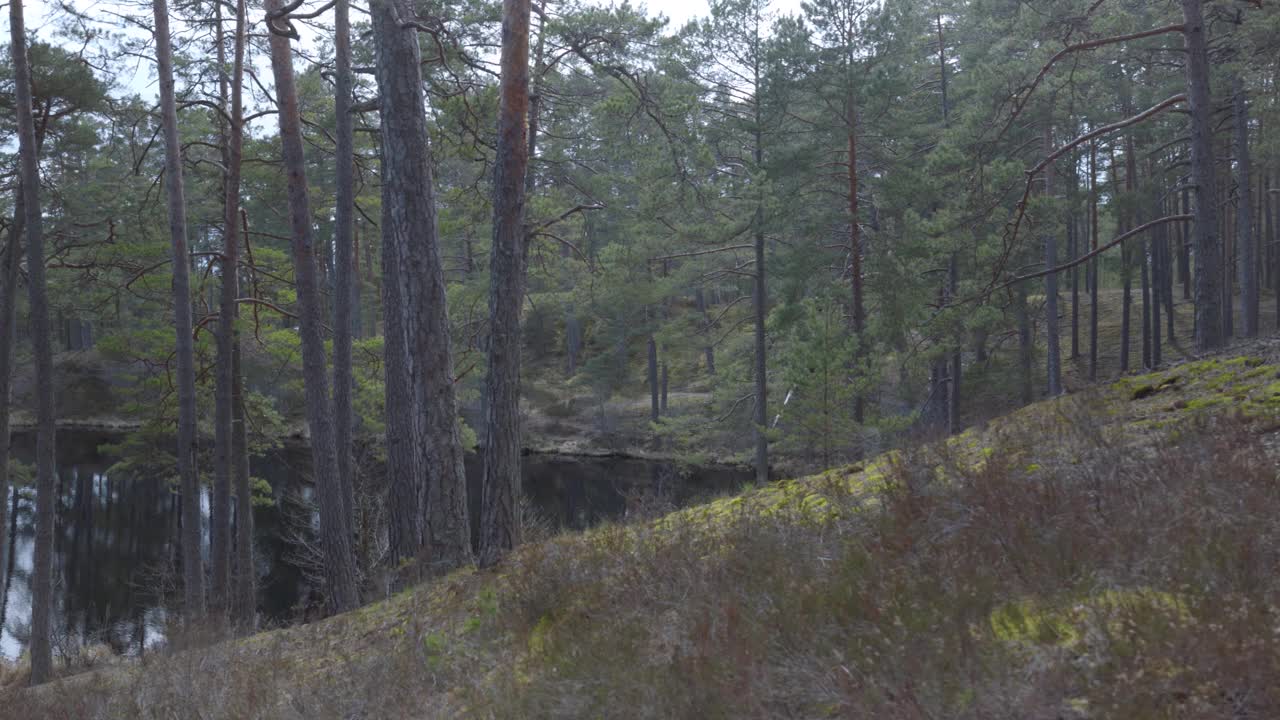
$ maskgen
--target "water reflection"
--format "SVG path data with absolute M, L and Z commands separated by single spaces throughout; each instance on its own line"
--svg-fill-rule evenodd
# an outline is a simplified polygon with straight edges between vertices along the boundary
M 57 445 L 59 477 L 54 561 L 56 650 L 103 642 L 119 654 L 135 654 L 164 640 L 166 603 L 178 600 L 180 500 L 165 478 L 113 478 L 105 472 L 113 461 L 99 454 L 99 445 L 119 438 L 80 431 L 59 433 Z M 668 464 L 621 458 L 584 458 L 534 455 L 524 457 L 524 492 L 543 521 L 553 527 L 583 529 L 604 520 L 622 517 L 641 506 L 650 511 L 685 504 L 700 497 L 734 489 L 750 479 L 749 473 L 727 468 L 678 469 Z M 277 503 L 254 509 L 259 616 L 267 623 L 282 624 L 297 620 L 310 594 L 303 572 L 296 564 L 287 514 L 281 507 L 283 497 L 310 498 L 308 451 L 294 446 L 253 460 L 252 475 L 268 480 Z M 31 574 L 34 546 L 34 489 L 22 488 L 10 492 L 9 557 L 5 559 L 11 580 L 0 604 L 0 656 L 13 660 L 26 645 L 31 607 Z M 480 463 L 473 455 L 467 462 L 471 508 L 478 518 Z M 14 436 L 14 457 L 30 464 L 34 453 L 34 435 L 20 434 Z M 201 498 L 207 553 L 208 495 Z
M 108 439 L 84 433 L 61 433 L 58 439 L 59 465 L 57 515 L 54 539 L 55 634 L 57 645 L 64 647 L 86 640 L 105 643 L 118 653 L 134 652 L 159 640 L 164 622 L 163 606 L 154 599 L 162 590 L 163 568 L 167 567 L 174 499 L 162 481 L 121 481 L 110 478 L 104 472 L 111 462 L 97 453 L 97 444 Z M 27 487 L 10 490 L 10 554 L 4 631 L 0 638 L 0 655 L 13 659 L 26 643 L 30 618 L 31 577 L 34 549 L 34 489 Z M 15 436 L 15 457 L 31 463 L 33 437 Z

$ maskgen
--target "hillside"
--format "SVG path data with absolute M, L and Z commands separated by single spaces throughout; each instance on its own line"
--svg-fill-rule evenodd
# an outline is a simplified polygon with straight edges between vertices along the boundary
M 1280 714 L 1280 574 L 1280 446 L 1280 342 L 1255 342 L 1242 354 L 1206 358 L 1038 403 L 949 440 L 768 487 L 632 525 L 612 525 L 524 546 L 495 572 L 462 571 L 321 623 L 268 632 L 202 650 L 150 656 L 140 665 L 110 665 L 33 690 L 8 690 L 3 705 L 28 718 L 105 717 L 297 718 L 396 717 L 588 717 L 1205 718 L 1274 717 Z

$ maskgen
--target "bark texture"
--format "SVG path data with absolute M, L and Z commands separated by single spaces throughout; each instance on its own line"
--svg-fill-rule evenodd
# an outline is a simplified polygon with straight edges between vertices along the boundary
M 1050 397 L 1062 394 L 1060 336 L 1058 298 L 1058 273 L 1051 272 L 1045 276 L 1047 355 L 1046 359 L 1047 391 Z M 1044 246 L 1045 268 L 1057 267 L 1058 260 L 1056 228 L 1051 228 L 1044 236 Z M 1054 167 L 1051 165 L 1045 169 L 1045 198 L 1053 201 L 1053 187 Z M 1051 129 L 1047 124 L 1044 130 L 1044 145 L 1046 152 L 1052 151 L 1052 136 Z
M 521 475 L 521 436 L 519 412 L 520 369 L 520 314 L 523 303 L 527 256 L 525 220 L 525 177 L 529 161 L 526 119 L 529 108 L 529 37 L 531 6 L 529 0 L 503 0 L 503 14 L 498 141 L 494 180 L 494 235 L 490 269 L 490 331 L 485 389 L 486 421 L 484 437 L 481 518 L 481 565 L 492 565 L 520 542 L 519 498 Z
M 238 336 L 233 348 L 233 425 L 232 440 L 233 456 L 236 460 L 233 470 L 236 500 L 236 581 L 233 608 L 235 624 L 241 633 L 252 633 L 256 624 L 256 588 L 257 574 L 254 556 L 254 523 L 250 481 L 250 474 L 240 341 Z M 245 9 L 241 0 L 242 16 Z
M 172 291 L 175 319 L 176 345 L 176 383 L 179 415 L 177 458 L 182 496 L 182 543 L 185 619 L 188 623 L 199 620 L 205 613 L 205 579 L 201 548 L 202 538 L 199 483 L 195 463 L 197 449 L 194 350 L 190 288 L 190 274 L 181 150 L 178 132 L 174 76 L 167 0 L 153 0 L 162 125 L 164 129 L 165 161 L 165 183 L 172 254 Z
M 30 683 L 35 686 L 50 679 L 52 668 L 51 608 L 53 603 L 52 567 L 55 512 L 55 423 L 53 393 L 53 369 L 48 304 L 45 279 L 43 225 L 39 194 L 40 180 L 32 106 L 31 74 L 27 53 L 22 0 L 13 0 L 9 3 L 11 39 L 10 48 L 15 86 L 15 113 L 18 132 L 23 212 L 28 264 L 28 292 L 30 307 L 30 326 L 35 362 L 37 418 L 37 469 L 36 533 L 31 583 L 32 605 L 30 628 Z
M 307 418 L 310 434 L 314 478 L 320 518 L 320 542 L 323 555 L 327 599 L 331 612 L 341 612 L 355 608 L 360 603 L 349 518 L 345 515 L 338 477 L 332 406 L 330 402 L 322 326 L 322 309 L 308 195 L 298 102 L 292 63 L 291 43 L 288 38 L 272 31 L 270 40 L 271 58 L 279 111 L 278 115 L 284 166 L 287 178 L 292 251 L 298 306 Z M 267 17 L 282 7 L 281 0 L 266 0 Z
M 1090 301 L 1089 332 L 1089 351 L 1090 351 L 1088 376 L 1090 381 L 1096 380 L 1097 376 L 1099 351 L 1098 340 L 1099 263 L 1096 256 L 1089 261 L 1088 272 Z M 1089 225 L 1090 251 L 1096 251 L 1098 247 L 1098 200 L 1097 177 L 1097 143 L 1090 144 L 1089 167 Z
M 224 173 L 223 184 L 223 250 L 221 260 L 221 290 L 217 344 L 217 365 L 215 399 L 215 479 L 211 503 L 210 556 L 211 574 L 210 603 L 215 613 L 224 617 L 234 606 L 231 576 L 232 560 L 231 556 L 232 478 L 238 463 L 234 438 L 233 415 L 235 372 L 236 319 L 239 293 L 239 254 L 240 236 L 239 201 L 243 139 L 243 105 L 242 100 L 245 8 L 242 1 L 236 6 L 235 29 L 233 35 L 233 58 L 229 76 L 224 73 L 220 78 L 220 92 L 224 105 L 228 104 L 223 149 Z M 221 26 L 221 4 L 216 15 L 219 20 L 217 47 L 219 67 L 227 67 Z
M 17 290 L 25 208 L 23 187 L 20 182 L 15 194 L 15 211 L 4 253 L 0 260 L 0 592 L 7 592 L 7 573 L 4 568 L 3 559 L 8 557 L 8 500 L 11 483 L 9 473 L 11 408 L 10 403 L 10 392 L 16 336 L 16 320 Z M 0 629 L 4 624 L 0 618 Z
M 446 290 L 439 246 L 435 197 L 421 75 L 421 55 L 416 31 L 407 25 L 412 6 L 392 0 L 378 0 L 371 4 L 380 102 L 383 197 L 384 294 L 387 316 L 387 428 L 393 505 L 416 497 L 423 514 L 416 523 L 401 515 L 406 508 L 396 508 L 392 515 L 393 557 L 399 562 L 409 557 L 409 545 L 420 529 L 422 549 L 434 567 L 445 570 L 471 562 L 472 556 L 465 476 L 453 378 Z
M 1184 19 L 1184 35 L 1186 54 L 1186 71 L 1190 117 L 1191 179 L 1194 215 L 1192 247 L 1196 263 L 1194 299 L 1195 305 L 1195 343 L 1198 350 L 1220 348 L 1225 342 L 1222 312 L 1222 248 L 1218 225 L 1217 186 L 1214 168 L 1213 136 L 1211 122 L 1212 112 L 1206 32 L 1202 0 L 1181 0 Z
M 344 514 L 348 523 L 355 523 L 352 391 L 353 387 L 352 366 L 353 311 L 356 289 L 354 278 L 354 132 L 352 111 L 353 83 L 349 0 L 336 0 L 335 7 L 335 178 L 336 188 L 334 241 L 335 269 L 334 278 L 333 399 L 337 453 L 337 468 Z
M 1236 180 L 1238 199 L 1236 206 L 1236 232 L 1238 273 L 1241 297 L 1243 327 L 1242 332 L 1243 337 L 1256 337 L 1259 327 L 1259 294 L 1257 270 L 1256 244 L 1254 240 L 1250 150 L 1249 143 L 1247 96 L 1242 77 L 1236 75 L 1233 84 L 1234 150 L 1236 161 Z
M 850 248 L 851 266 L 850 271 L 852 299 L 851 323 L 857 346 L 856 356 L 854 360 L 856 378 L 861 372 L 865 355 L 862 347 L 864 325 L 863 274 L 862 266 L 863 252 L 859 221 L 858 184 L 857 169 L 857 143 L 854 128 L 850 127 L 847 138 L 848 154 L 847 178 L 848 182 L 848 211 L 850 227 Z M 861 424 L 864 419 L 864 398 L 859 394 L 854 397 L 854 420 Z M 849 109 L 849 124 L 854 123 L 854 113 Z

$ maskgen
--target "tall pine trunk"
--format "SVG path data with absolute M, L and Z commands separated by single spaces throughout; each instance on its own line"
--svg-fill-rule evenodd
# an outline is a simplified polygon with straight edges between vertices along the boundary
M 1133 251 L 1132 241 L 1127 240 L 1121 244 L 1122 282 L 1122 297 L 1120 371 L 1125 372 L 1130 369 L 1131 341 Z M 1124 149 L 1125 167 L 1124 190 L 1126 197 L 1133 197 L 1136 190 L 1136 168 L 1132 135 L 1126 135 Z M 1121 213 L 1120 230 L 1123 234 L 1134 227 L 1134 218 L 1131 210 L 1126 209 Z M 1111 156 L 1112 179 L 1115 196 L 1120 197 L 1119 185 L 1115 174 L 1116 162 L 1114 152 Z M 1124 105 L 1128 108 L 1127 99 Z
M 650 418 L 651 422 L 656 423 L 660 420 L 660 393 L 657 344 L 653 335 L 649 335 L 647 342 L 647 378 L 650 390 L 651 400 L 651 407 Z
M 1272 276 L 1275 296 L 1276 326 L 1280 329 L 1280 248 L 1276 247 L 1275 218 L 1273 188 L 1270 171 L 1264 176 L 1264 186 L 1263 195 L 1265 226 L 1265 237 L 1266 246 L 1272 251 Z
M 2 563 L 8 556 L 8 501 L 11 482 L 9 475 L 11 406 L 10 401 L 10 392 L 16 337 L 16 324 L 17 288 L 19 273 L 25 206 L 23 188 L 20 181 L 15 193 L 15 211 L 3 257 L 0 261 L 0 592 L 7 596 L 7 574 Z M 0 629 L 4 620 L 0 615 Z
M 1213 133 L 1211 123 L 1212 105 L 1206 31 L 1201 0 L 1181 0 L 1184 19 L 1184 36 L 1186 52 L 1186 73 L 1190 114 L 1191 158 L 1191 188 L 1194 199 L 1194 222 L 1193 249 L 1196 260 L 1195 285 L 1195 343 L 1198 350 L 1220 348 L 1224 343 L 1221 288 L 1222 248 L 1218 227 L 1217 198 L 1217 184 L 1214 167 Z
M 226 125 L 223 152 L 224 167 L 223 206 L 224 243 L 221 261 L 221 290 L 217 344 L 217 362 L 215 410 L 215 479 L 211 504 L 210 554 L 211 572 L 211 605 L 221 618 L 237 604 L 231 580 L 231 545 L 232 485 L 239 463 L 234 424 L 235 382 L 235 356 L 238 333 L 235 322 L 238 315 L 240 226 L 239 203 L 243 138 L 243 106 L 242 97 L 246 10 L 243 0 L 238 1 L 236 11 L 231 74 L 220 76 L 220 96 L 230 120 Z M 218 9 L 217 53 L 220 68 L 226 67 L 224 41 L 221 26 L 221 5 Z
M 1096 255 L 1089 260 L 1088 267 L 1090 303 L 1089 330 L 1089 367 L 1088 376 L 1090 381 L 1096 380 L 1098 367 L 1098 339 L 1099 263 Z M 1097 144 L 1093 141 L 1090 145 L 1089 166 L 1089 204 L 1088 202 L 1090 253 L 1098 249 L 1098 201 L 1097 178 Z
M 519 411 L 521 348 L 521 311 L 523 304 L 528 246 L 524 223 L 529 150 L 526 119 L 529 111 L 529 59 L 530 0 L 504 0 L 500 66 L 498 140 L 493 186 L 493 239 L 489 304 L 490 331 L 485 392 L 486 411 L 483 456 L 481 520 L 481 565 L 491 566 L 521 541 L 519 499 L 521 476 L 521 433 Z
M 1019 343 L 1019 375 L 1020 397 L 1023 404 L 1030 404 L 1034 399 L 1034 389 L 1032 377 L 1033 357 L 1033 340 L 1030 314 L 1028 306 L 1028 297 L 1027 280 L 1017 283 L 1014 295 L 1014 307 Z
M 1060 335 L 1058 299 L 1058 276 L 1056 272 L 1050 272 L 1045 276 L 1047 357 L 1046 361 L 1047 389 L 1049 397 L 1056 396 L 1062 393 Z M 1046 270 L 1058 265 L 1056 228 L 1051 228 L 1044 236 L 1044 258 Z M 1048 201 L 1053 202 L 1053 183 L 1054 167 L 1051 165 L 1045 169 L 1045 197 Z M 1046 123 L 1044 130 L 1044 146 L 1046 154 L 1052 151 L 1052 132 L 1050 123 Z
M 352 111 L 353 74 L 349 11 L 350 0 L 336 0 L 335 5 L 335 182 L 336 186 L 334 242 L 335 260 L 334 285 L 333 380 L 333 400 L 337 454 L 337 469 L 344 515 L 348 523 L 355 523 L 352 390 L 352 341 L 354 329 L 353 308 L 356 303 L 357 286 L 354 275 L 354 133 Z
M 1178 253 L 1179 275 L 1182 286 L 1182 295 L 1184 300 L 1192 300 L 1191 288 L 1192 282 L 1192 275 L 1190 259 L 1190 251 L 1193 241 L 1192 221 L 1185 221 L 1178 224 Z M 1181 213 L 1185 215 L 1191 215 L 1190 188 L 1184 187 L 1181 192 Z
M 1234 146 L 1238 200 L 1236 214 L 1236 248 L 1243 320 L 1242 336 L 1247 337 L 1256 337 L 1259 327 L 1259 300 L 1256 249 L 1253 233 L 1253 218 L 1247 96 L 1242 77 L 1236 74 L 1233 85 Z
M 767 427 L 767 339 L 766 332 L 767 294 L 763 197 L 757 199 L 754 218 L 754 245 L 755 269 L 753 276 L 754 366 L 755 403 L 753 416 L 755 451 L 755 476 L 758 483 L 768 483 L 769 469 Z M 762 166 L 763 152 L 761 111 L 757 97 L 755 109 L 754 148 L 755 166 L 758 170 Z M 754 87 L 759 88 L 760 73 L 757 60 Z
M 393 529 L 406 544 L 418 528 L 421 534 L 421 551 L 436 570 L 447 570 L 471 562 L 471 520 L 468 513 L 462 443 L 457 418 L 446 289 L 439 242 L 435 192 L 421 74 L 421 54 L 415 29 L 404 27 L 398 19 L 412 17 L 411 5 L 393 0 L 378 0 L 371 7 L 377 56 L 376 77 L 379 85 L 383 179 L 384 298 L 396 297 L 399 307 L 387 306 L 387 393 L 394 393 L 398 387 L 413 399 L 387 403 L 389 442 L 396 433 L 401 447 L 391 465 L 393 500 L 417 494 L 422 512 L 418 525 L 393 516 Z
M 197 436 L 192 315 L 190 291 L 190 255 L 188 251 L 181 149 L 178 132 L 174 76 L 167 0 L 154 0 L 153 4 L 162 120 L 165 146 L 165 182 L 172 253 L 172 293 L 175 317 L 177 376 L 176 380 L 179 416 L 177 457 L 182 497 L 182 532 L 185 620 L 190 623 L 203 617 L 205 611 L 204 574 L 201 549 L 202 542 L 200 488 L 195 465 Z
M 1079 309 L 1079 267 L 1073 265 L 1070 270 L 1071 316 L 1071 347 L 1069 359 L 1074 360 L 1080 356 Z M 1073 214 L 1068 220 L 1067 228 L 1069 233 L 1067 255 L 1073 263 L 1080 257 L 1080 237 L 1077 219 Z
M 850 271 L 852 298 L 851 322 L 856 344 L 854 363 L 855 379 L 860 383 L 865 358 L 863 333 L 865 324 L 863 292 L 863 272 L 862 268 L 863 252 L 859 220 L 858 184 L 857 169 L 857 147 L 855 129 L 850 127 L 848 133 L 848 165 L 847 169 L 848 189 L 848 210 L 850 230 L 850 252 L 851 264 Z M 859 393 L 854 396 L 854 420 L 861 424 L 864 419 L 864 397 Z M 854 122 L 854 111 L 850 100 L 848 113 L 850 125 Z
M 37 418 L 36 533 L 31 582 L 32 606 L 30 626 L 30 684 L 37 685 L 50 679 L 52 668 L 51 610 L 53 603 L 52 573 L 56 483 L 52 348 L 44 262 L 43 219 L 39 194 L 40 180 L 32 105 L 31 73 L 27 53 L 22 0 L 10 0 L 11 52 L 15 92 L 15 112 L 19 144 L 23 221 L 27 244 L 30 327 L 35 362 Z
M 241 342 L 238 333 L 233 346 L 232 365 L 233 379 L 232 390 L 233 408 L 232 447 L 235 463 L 233 468 L 236 500 L 236 580 L 233 602 L 233 617 L 240 632 L 248 633 L 254 631 L 256 616 L 256 588 L 257 574 L 253 548 L 254 526 L 245 408 L 245 395 L 241 357 Z M 244 0 L 240 0 L 240 14 L 245 15 Z
M 1217 207 L 1222 210 L 1219 220 L 1219 235 L 1222 239 L 1223 256 L 1221 266 L 1221 296 L 1223 312 L 1222 318 L 1224 343 L 1235 337 L 1235 303 L 1234 292 L 1236 260 L 1236 249 L 1235 226 L 1233 222 L 1232 208 L 1228 205 L 1230 192 L 1230 188 L 1219 185 Z M 1219 157 L 1228 157 L 1231 151 L 1230 142 L 1225 139 L 1219 150 Z
M 695 290 L 695 302 L 697 311 L 701 314 L 703 322 L 703 334 L 709 340 L 703 348 L 706 370 L 709 376 L 715 374 L 715 357 L 714 348 L 710 342 L 712 330 L 712 322 L 709 313 L 703 289 L 700 287 Z
M 382 304 L 384 311 L 384 365 L 385 437 L 389 523 L 388 527 L 389 563 L 392 568 L 404 569 L 407 563 L 417 557 L 422 545 L 425 518 L 421 509 L 426 490 L 426 468 L 419 460 L 419 435 L 420 429 L 419 404 L 412 389 L 414 382 L 408 345 L 406 309 L 402 289 L 404 282 L 399 260 L 401 250 L 392 219 L 392 208 L 396 201 L 386 169 L 387 161 L 383 158 L 384 180 L 382 187 Z
M 1163 258 L 1166 251 L 1166 237 L 1167 227 L 1162 225 L 1155 230 L 1155 235 L 1151 242 L 1150 264 L 1151 270 L 1151 290 L 1150 294 L 1151 308 L 1151 353 L 1150 362 L 1152 367 L 1158 367 L 1161 363 L 1162 358 L 1161 315 L 1161 306 L 1163 298 L 1163 281 L 1164 275 Z M 1155 217 L 1161 217 L 1161 209 L 1158 205 L 1155 209 Z
M 322 325 L 323 314 L 307 186 L 299 107 L 289 38 L 273 31 L 270 38 L 271 58 L 276 90 L 283 163 L 287 177 L 292 254 L 298 306 L 307 421 L 310 429 L 311 452 L 320 519 L 320 542 L 324 563 L 327 600 L 331 611 L 341 612 L 355 608 L 359 603 L 358 583 L 352 547 L 352 536 L 348 518 L 345 514 L 338 476 L 333 414 L 329 393 Z M 266 0 L 268 18 L 282 7 L 282 0 Z
M 956 338 L 955 348 L 950 356 L 948 408 L 948 432 L 952 434 L 960 433 L 961 428 L 961 386 L 963 363 L 961 349 L 962 338 Z M 959 253 L 954 251 L 950 255 L 948 263 L 948 302 L 954 302 L 959 296 Z

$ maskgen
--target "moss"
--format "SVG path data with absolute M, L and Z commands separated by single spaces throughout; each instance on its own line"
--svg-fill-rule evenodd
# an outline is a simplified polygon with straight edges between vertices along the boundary
M 530 632 L 528 643 L 528 647 L 531 654 L 536 656 L 544 654 L 547 650 L 548 640 L 555 625 L 555 622 L 550 615 L 543 615 L 534 626 Z
M 1131 396 L 1133 400 L 1139 400 L 1144 399 L 1156 393 L 1156 389 L 1155 386 L 1148 384 L 1142 384 L 1133 391 Z
M 1223 395 L 1214 395 L 1212 396 L 1197 398 L 1190 400 L 1185 403 L 1185 409 L 1193 412 L 1228 405 L 1235 401 L 1231 396 Z
M 1270 374 L 1274 368 L 1268 365 L 1258 365 L 1249 370 L 1245 371 L 1241 376 L 1241 379 L 1248 379 L 1250 380 L 1262 377 Z
M 1072 647 L 1083 641 L 1089 624 L 1101 617 L 1107 624 L 1108 634 L 1116 639 L 1134 618 L 1144 619 L 1145 624 L 1167 626 L 1191 621 L 1191 614 L 1185 603 L 1176 594 L 1145 588 L 1107 590 L 1081 598 L 1062 597 L 1054 601 L 1023 600 L 1002 605 L 991 613 L 989 620 L 992 633 L 1000 641 Z
M 434 672 L 438 672 L 443 668 L 447 643 L 444 635 L 438 632 L 428 632 L 422 638 L 423 650 L 428 668 Z
M 1236 381 L 1239 375 L 1234 371 L 1226 371 L 1209 380 L 1205 385 L 1212 390 L 1222 390 Z

